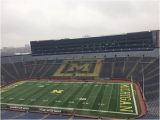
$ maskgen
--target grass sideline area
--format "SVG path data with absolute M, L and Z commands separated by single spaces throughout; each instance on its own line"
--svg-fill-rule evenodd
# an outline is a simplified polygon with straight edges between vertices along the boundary
M 1 107 L 11 109 L 17 110 L 21 110 L 47 112 L 61 113 L 78 115 L 98 117 L 103 117 L 126 118 L 134 118 L 139 116 L 141 112 L 141 108 L 138 99 L 136 90 L 134 84 L 131 82 L 110 82 L 106 83 L 82 82 L 65 82 L 43 81 L 21 81 L 8 86 L 1 89 Z

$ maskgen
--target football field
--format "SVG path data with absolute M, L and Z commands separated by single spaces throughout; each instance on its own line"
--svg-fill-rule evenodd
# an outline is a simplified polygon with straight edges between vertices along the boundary
M 136 90 L 134 84 L 131 82 L 110 82 L 106 83 L 84 82 L 63 82 L 43 81 L 21 81 L 1 89 L 1 104 L 2 108 L 7 108 L 31 110 L 44 111 L 52 111 L 60 113 L 68 113 L 78 115 L 93 116 L 104 117 L 127 118 L 133 118 L 138 116 L 141 112 L 140 105 L 138 99 Z

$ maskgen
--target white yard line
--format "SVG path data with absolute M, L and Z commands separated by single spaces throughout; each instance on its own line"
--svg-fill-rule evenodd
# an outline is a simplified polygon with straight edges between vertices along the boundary
M 133 99 L 135 109 L 136 115 L 138 115 L 137 104 L 136 105 L 135 95 L 133 89 L 133 83 L 131 83 L 131 88 Z
M 120 88 L 118 84 L 118 88 L 116 89 L 118 89 L 117 102 L 116 101 L 117 105 L 116 108 L 116 112 L 118 108 L 118 105 L 120 105 L 118 102 L 119 102 L 118 98 L 120 98 L 119 91 Z
M 99 112 L 103 112 L 104 114 L 104 112 L 109 113 L 114 113 L 121 114 L 125 114 L 138 115 L 134 113 L 117 112 L 113 111 L 96 110 L 88 109 L 71 108 L 59 107 L 51 107 L 43 106 L 29 105 L 18 104 L 6 103 L 2 103 L 0 104 L 5 104 L 13 106 L 17 106 L 26 107 L 33 107 L 42 108 L 51 109 L 55 109 L 68 110 L 76 110 L 89 111 Z
M 107 111 L 109 108 L 109 106 L 112 93 L 113 89 L 113 84 L 111 90 L 109 97 L 109 101 L 107 103 Z

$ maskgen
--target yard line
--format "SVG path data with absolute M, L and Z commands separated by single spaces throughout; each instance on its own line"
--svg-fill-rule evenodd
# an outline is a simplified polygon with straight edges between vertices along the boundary
M 113 89 L 113 85 L 112 84 L 111 92 L 109 96 L 109 101 L 107 103 L 107 111 L 109 108 L 109 106 L 112 93 Z
M 117 89 L 118 89 L 117 102 L 116 111 L 118 111 L 117 108 L 118 110 L 119 101 L 120 97 L 119 99 L 120 95 L 119 97 L 119 87 L 120 89 L 119 85 L 119 83 Z
M 46 98 L 41 99 L 43 98 L 41 97 L 45 95 L 43 94 L 49 93 L 46 91 L 49 91 L 53 89 L 53 85 L 51 83 L 49 86 L 45 86 L 43 89 L 43 90 L 40 91 L 34 95 L 26 99 L 36 99 L 41 100 L 39 99 L 45 100 Z M 33 102 L 37 102 L 35 101 L 27 100 L 29 101 L 25 103 L 27 104 L 31 104 Z M 41 93 L 41 91 L 42 91 L 42 92 Z
M 41 88 L 38 87 L 34 87 L 37 86 L 37 84 L 34 85 L 30 87 L 28 87 L 29 89 L 26 89 L 25 92 L 23 92 L 17 96 L 17 100 L 18 98 L 21 98 L 21 97 L 25 99 L 29 98 L 39 92 L 38 91 L 40 91 Z M 33 89 L 34 88 L 34 89 Z M 25 92 L 26 92 L 26 93 Z M 18 101 L 17 102 L 18 102 Z
M 93 96 L 97 96 L 96 97 L 92 103 L 91 101 L 92 105 L 92 107 L 91 105 L 92 109 L 99 109 L 100 106 L 96 104 L 100 102 L 101 102 L 103 96 L 102 95 L 104 94 L 104 90 L 105 86 L 104 85 L 100 85 L 97 89 L 97 93 Z M 99 89 L 99 90 L 98 91 L 98 89 Z
M 102 112 L 105 113 L 103 112 L 108 113 L 114 113 L 121 114 L 125 114 L 138 115 L 134 113 L 117 112 L 113 111 L 96 110 L 88 109 L 75 108 L 71 108 L 59 107 L 52 107 L 44 106 L 32 105 L 28 105 L 18 104 L 6 103 L 2 103 L 0 104 L 5 104 L 13 106 L 27 107 L 32 107 L 41 108 L 52 109 L 50 108 L 54 109 L 65 110 L 70 110 L 74 111 L 75 110 L 88 111 L 98 112 Z
M 73 99 L 75 95 L 75 93 L 76 95 L 80 88 L 81 89 L 82 88 L 81 85 L 78 86 L 74 84 L 73 85 L 72 84 L 73 88 L 71 92 L 70 91 L 70 95 L 67 94 L 62 97 L 61 99 L 63 99 L 65 101 L 61 104 L 64 106 L 66 106 L 68 102 L 68 101 L 73 100 Z
M 41 102 L 41 99 L 45 99 L 48 98 L 49 103 L 51 99 L 50 97 L 51 97 L 50 91 L 49 93 L 43 94 L 45 95 L 41 94 L 43 95 L 39 97 L 36 99 L 40 99 L 39 101 L 35 101 L 36 103 L 37 104 L 41 104 L 39 105 L 43 104 L 45 104 Z M 53 87 L 52 91 L 54 89 L 60 89 L 61 87 L 60 88 L 61 84 L 59 83 L 57 84 L 53 84 L 55 85 L 50 84 L 52 85 L 48 87 L 51 88 L 49 87 Z M 54 98 L 52 94 L 52 100 Z
M 111 86 L 107 86 L 106 88 L 105 86 L 104 92 L 102 96 L 101 101 L 99 104 L 101 103 L 106 105 L 102 106 L 99 106 L 99 109 L 103 110 L 107 110 L 106 109 L 108 102 L 107 102 L 109 99 L 109 95 L 111 88 Z
M 136 115 L 138 115 L 137 104 L 136 105 L 135 95 L 133 89 L 133 83 L 131 83 L 131 86 L 130 84 L 132 93 L 134 104 Z
M 86 85 L 85 87 L 83 83 L 81 87 L 81 88 L 74 97 L 73 101 L 75 101 L 75 104 L 70 105 L 72 104 L 68 104 L 67 108 L 68 107 L 71 107 L 77 106 L 80 101 L 79 99 L 82 98 L 83 98 L 83 97 L 85 93 L 90 87 L 91 86 L 86 87 Z M 73 105 L 74 105 L 75 106 L 73 106 Z
M 86 87 L 82 87 L 85 88 L 83 92 L 78 98 L 84 98 L 88 99 L 89 96 L 91 91 L 92 91 L 93 87 L 94 84 L 90 85 L 92 86 Z M 79 102 L 77 102 L 76 107 L 83 107 L 82 102 L 83 104 L 83 100 L 79 100 Z
M 59 96 L 52 97 L 48 104 L 49 105 L 51 105 L 56 104 L 54 105 L 58 104 L 54 101 L 62 100 L 61 99 L 64 95 L 65 94 L 60 94 Z M 64 87 L 64 83 L 63 85 L 56 87 L 59 89 L 63 89 L 66 93 L 71 89 L 72 89 L 69 85 L 66 87 Z
M 98 86 L 94 87 L 96 85 L 92 86 L 93 88 L 91 92 L 88 97 L 86 103 L 87 101 L 90 105 L 91 106 L 86 105 L 88 106 L 83 106 L 83 108 L 89 107 L 93 107 L 96 99 L 97 97 L 97 95 L 101 89 L 101 86 L 97 88 L 97 87 Z M 96 92 L 95 93 L 95 91 L 96 91 Z
M 25 85 L 21 85 L 23 86 L 19 86 L 21 87 L 17 89 L 18 88 L 12 89 L 9 91 L 8 92 L 10 93 L 2 95 L 2 96 L 6 98 L 9 97 L 13 97 L 17 99 L 17 101 L 19 96 L 19 98 L 24 96 L 21 96 L 21 94 L 26 95 L 24 94 L 27 90 L 27 93 L 30 88 L 31 90 L 31 87 L 33 88 L 33 86 L 28 86 L 30 87 L 26 87 Z M 4 99 L 5 102 L 9 102 L 12 100 L 6 99 Z M 15 95 L 15 93 L 16 93 L 16 94 Z M 15 101 L 15 100 L 14 99 L 14 101 Z
M 12 88 L 14 87 L 8 88 L 11 86 L 8 86 L 4 88 L 1 89 L 4 90 L 5 93 L 1 94 L 2 95 L 4 96 L 2 97 L 7 97 L 13 95 L 14 92 L 18 90 L 19 91 L 21 91 L 21 89 L 24 90 L 24 84 L 19 86 Z M 18 83 L 17 82 L 17 84 L 18 84 Z

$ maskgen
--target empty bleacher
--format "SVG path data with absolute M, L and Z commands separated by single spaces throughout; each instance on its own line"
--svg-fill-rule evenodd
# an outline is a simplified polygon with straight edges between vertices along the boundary
M 159 104 L 157 101 L 159 100 L 159 59 L 155 57 L 125 57 L 116 57 L 116 56 L 112 58 L 105 58 L 101 61 L 102 63 L 102 67 L 101 67 L 99 76 L 95 78 L 93 76 L 93 79 L 100 79 L 104 80 L 113 79 L 132 79 L 137 81 L 143 89 L 143 80 L 144 82 L 144 93 L 146 101 L 148 105 L 148 109 L 149 113 L 147 114 L 148 118 L 155 118 L 158 116 Z M 53 74 L 58 70 L 59 66 L 63 64 L 65 60 L 57 60 L 53 59 L 55 60 L 38 60 L 26 61 L 7 63 L 1 64 L 1 84 L 4 85 L 14 82 L 18 80 L 21 80 L 33 78 L 49 78 L 53 77 Z M 86 76 L 79 76 L 80 79 L 86 79 Z M 27 118 L 27 114 L 26 117 L 24 116 L 21 118 Z M 82 59 L 81 61 L 80 59 L 80 63 L 83 63 Z M 49 118 L 52 116 L 49 116 L 45 118 Z M 95 58 L 94 57 L 93 61 L 97 59 Z M 95 64 L 94 62 L 90 64 Z M 146 118 L 146 116 L 143 117 Z M 86 63 L 88 62 L 83 62 Z

